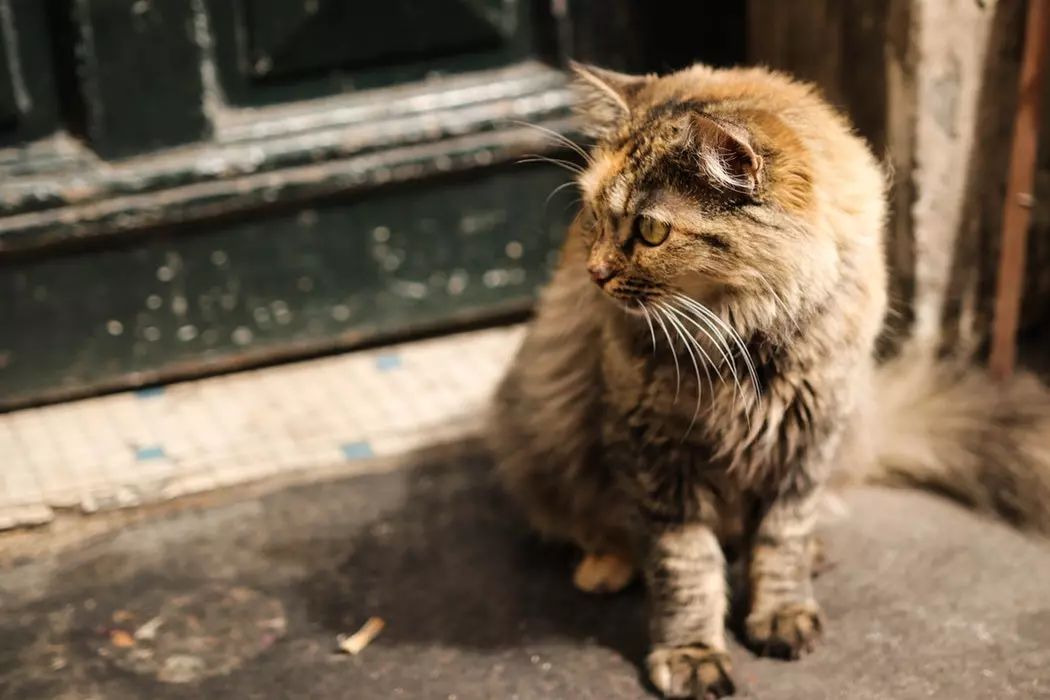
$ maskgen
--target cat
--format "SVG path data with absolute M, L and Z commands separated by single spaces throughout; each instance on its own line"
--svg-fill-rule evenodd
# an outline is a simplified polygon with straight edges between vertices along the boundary
M 1037 531 L 1050 532 L 1050 397 L 1038 381 L 1024 374 L 997 385 L 980 371 L 908 351 L 880 365 L 874 352 L 887 306 L 887 271 L 883 251 L 887 179 L 866 144 L 812 86 L 767 69 L 694 67 L 661 77 L 626 75 L 574 64 L 581 122 L 595 142 L 577 178 L 583 201 L 520 349 L 496 394 L 488 433 L 502 483 L 539 533 L 577 544 L 585 555 L 573 574 L 576 586 L 589 591 L 617 591 L 642 573 L 649 598 L 651 650 L 646 661 L 651 682 L 666 697 L 722 697 L 736 691 L 726 647 L 727 558 L 739 553 L 747 568 L 745 642 L 758 653 L 792 659 L 812 650 L 825 624 L 810 581 L 818 548 L 813 532 L 820 500 L 834 481 L 861 480 L 929 486 Z

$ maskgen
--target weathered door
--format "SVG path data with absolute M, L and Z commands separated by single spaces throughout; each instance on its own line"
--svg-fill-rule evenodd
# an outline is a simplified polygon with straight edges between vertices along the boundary
M 228 369 L 523 311 L 543 279 L 570 211 L 571 194 L 544 201 L 569 175 L 543 163 L 516 164 L 527 154 L 557 151 L 551 137 L 525 123 L 570 134 L 569 95 L 560 66 L 567 54 L 628 67 L 653 67 L 653 46 L 674 44 L 655 30 L 655 20 L 631 4 L 519 0 L 0 0 L 0 140 L 0 280 L 0 408 Z M 732 31 L 743 34 L 738 11 L 731 11 Z M 724 53 L 737 38 L 708 46 Z

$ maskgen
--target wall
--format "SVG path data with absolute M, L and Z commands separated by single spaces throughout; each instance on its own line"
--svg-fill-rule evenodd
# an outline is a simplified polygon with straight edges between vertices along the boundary
M 810 0 L 804 3 L 749 0 L 749 59 L 783 69 L 818 83 L 832 102 L 844 109 L 894 173 L 886 255 L 893 271 L 893 310 L 886 345 L 894 348 L 906 335 L 927 351 L 979 351 L 989 333 L 998 253 L 998 237 L 1014 108 L 1025 3 L 1012 0 Z M 1022 330 L 1031 332 L 1047 320 L 1042 309 L 1050 293 L 1050 149 L 1045 147 L 1050 128 L 1044 128 L 1029 256 Z

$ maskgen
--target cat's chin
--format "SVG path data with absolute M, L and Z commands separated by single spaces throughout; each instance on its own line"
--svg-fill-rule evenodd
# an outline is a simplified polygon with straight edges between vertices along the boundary
M 642 305 L 643 300 L 636 298 L 623 298 L 606 294 L 605 296 L 608 301 L 621 309 L 629 315 L 636 316 L 641 318 L 645 316 Z
M 642 309 L 637 303 L 629 304 L 620 302 L 620 305 L 628 315 L 635 316 L 641 318 L 645 316 L 645 314 Z

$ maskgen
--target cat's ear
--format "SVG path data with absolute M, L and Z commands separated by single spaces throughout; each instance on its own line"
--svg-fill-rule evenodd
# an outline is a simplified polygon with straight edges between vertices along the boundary
M 745 128 L 731 122 L 696 113 L 690 117 L 686 131 L 689 141 L 689 147 L 695 150 L 702 172 L 716 185 L 724 189 L 752 195 L 758 190 L 763 172 L 763 158 L 754 148 L 751 137 Z
M 573 87 L 576 94 L 576 112 L 582 118 L 584 132 L 588 135 L 600 139 L 610 134 L 630 116 L 638 91 L 651 80 L 651 76 L 635 76 L 607 70 L 572 61 L 569 65 L 574 75 Z

